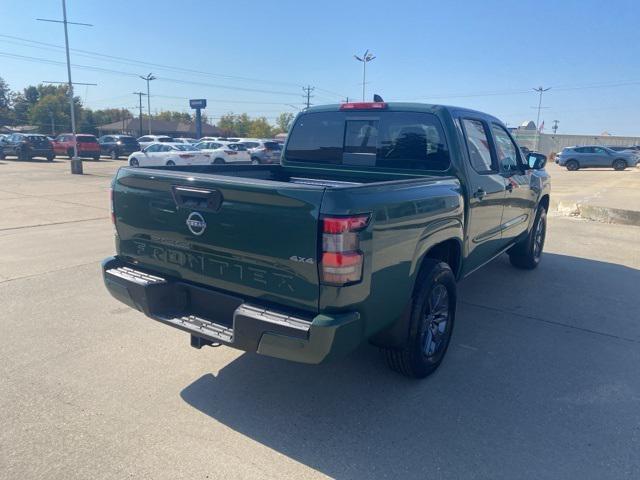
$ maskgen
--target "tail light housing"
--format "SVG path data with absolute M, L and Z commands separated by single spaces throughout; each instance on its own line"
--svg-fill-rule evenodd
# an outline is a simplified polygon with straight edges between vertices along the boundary
M 332 216 L 322 218 L 322 253 L 320 269 L 320 278 L 323 285 L 344 286 L 360 282 L 362 278 L 364 259 L 364 255 L 360 248 L 360 234 L 368 226 L 370 218 L 369 214 L 364 215 L 337 217 Z
M 115 226 L 116 222 L 115 212 L 114 207 L 114 195 L 113 188 L 110 188 L 109 191 L 110 212 L 111 223 Z

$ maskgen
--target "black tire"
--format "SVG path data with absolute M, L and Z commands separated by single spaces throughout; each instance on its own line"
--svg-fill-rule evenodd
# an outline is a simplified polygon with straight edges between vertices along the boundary
M 111 160 L 116 160 L 120 157 L 119 156 L 116 150 L 114 149 L 115 150 L 111 150 L 109 154 Z
M 48 154 L 46 158 L 47 158 L 47 161 L 52 162 L 54 160 L 55 156 L 52 152 L 51 154 Z
M 385 348 L 385 354 L 388 365 L 394 371 L 411 378 L 423 378 L 433 373 L 439 366 L 444 358 L 450 341 L 455 319 L 456 297 L 456 288 L 455 277 L 450 267 L 446 263 L 433 259 L 426 259 L 417 280 L 413 295 L 408 338 L 405 346 L 400 349 Z
M 170 160 L 166 162 L 166 166 L 175 166 L 175 162 L 171 160 Z
M 139 163 L 138 159 L 134 158 L 132 158 L 131 160 L 130 158 L 129 165 L 132 167 L 139 167 Z
M 226 163 L 224 159 L 220 158 L 216 158 L 213 163 L 216 164 L 224 164 Z
M 517 268 L 530 270 L 535 268 L 539 265 L 543 251 L 546 234 L 547 215 L 545 208 L 539 208 L 531 230 L 527 237 L 510 249 L 508 253 L 512 264 Z
M 67 151 L 67 155 L 69 159 L 72 159 L 74 154 L 74 150 L 72 149 L 68 149 Z
M 575 160 L 568 160 L 565 164 L 566 169 L 570 171 L 575 171 L 579 169 L 579 163 Z
M 627 163 L 625 160 L 621 159 L 617 159 L 613 161 L 612 166 L 614 170 L 619 171 L 625 170 L 627 167 Z
M 4 153 L 1 150 L 0 152 L 0 160 L 4 160 L 6 158 Z
M 94 161 L 99 161 L 100 159 L 100 155 L 97 155 L 92 157 Z
M 256 157 L 252 157 L 251 160 L 251 164 L 253 165 L 257 165 L 261 164 L 260 160 Z

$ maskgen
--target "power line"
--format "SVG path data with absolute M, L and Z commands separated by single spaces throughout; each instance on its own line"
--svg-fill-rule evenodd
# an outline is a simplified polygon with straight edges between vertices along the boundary
M 169 70 L 214 77 L 229 80 L 237 80 L 267 84 L 282 85 L 298 87 L 302 85 L 288 82 L 269 80 L 240 76 L 216 73 L 150 62 L 96 52 L 79 49 L 70 49 L 75 53 L 82 56 L 93 58 L 101 58 L 116 62 L 138 66 L 146 65 L 146 66 Z M 35 45 L 48 47 L 56 49 L 65 48 L 59 45 L 37 41 L 10 35 L 0 34 L 0 37 L 27 42 Z M 3 42 L 17 44 L 14 42 L 9 42 L 2 40 Z M 29 47 L 34 47 L 31 45 L 23 45 Z
M 298 94 L 290 92 L 277 91 L 225 85 L 215 84 L 177 79 L 165 77 L 157 77 L 159 80 L 167 82 L 188 85 L 192 85 L 249 92 L 271 94 L 275 95 L 298 96 Z M 65 63 L 38 57 L 28 56 L 9 53 L 0 51 L 0 56 L 10 58 L 38 63 L 63 66 Z M 88 70 L 130 77 L 137 78 L 138 74 L 88 65 L 72 64 L 73 67 Z

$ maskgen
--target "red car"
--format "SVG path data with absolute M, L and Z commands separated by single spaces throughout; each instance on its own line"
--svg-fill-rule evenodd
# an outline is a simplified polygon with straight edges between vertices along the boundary
M 99 161 L 100 155 L 100 146 L 95 136 L 88 134 L 76 134 L 77 143 L 78 157 L 89 157 Z M 70 158 L 72 158 L 74 153 L 74 143 L 72 134 L 59 134 L 52 143 L 56 155 L 66 155 Z

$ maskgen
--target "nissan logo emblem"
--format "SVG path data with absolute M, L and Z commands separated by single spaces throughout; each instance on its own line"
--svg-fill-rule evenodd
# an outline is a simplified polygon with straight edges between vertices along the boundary
M 203 234 L 205 230 L 207 225 L 203 217 L 200 213 L 196 212 L 192 212 L 188 217 L 186 221 L 186 224 L 190 232 L 194 235 L 198 236 Z

